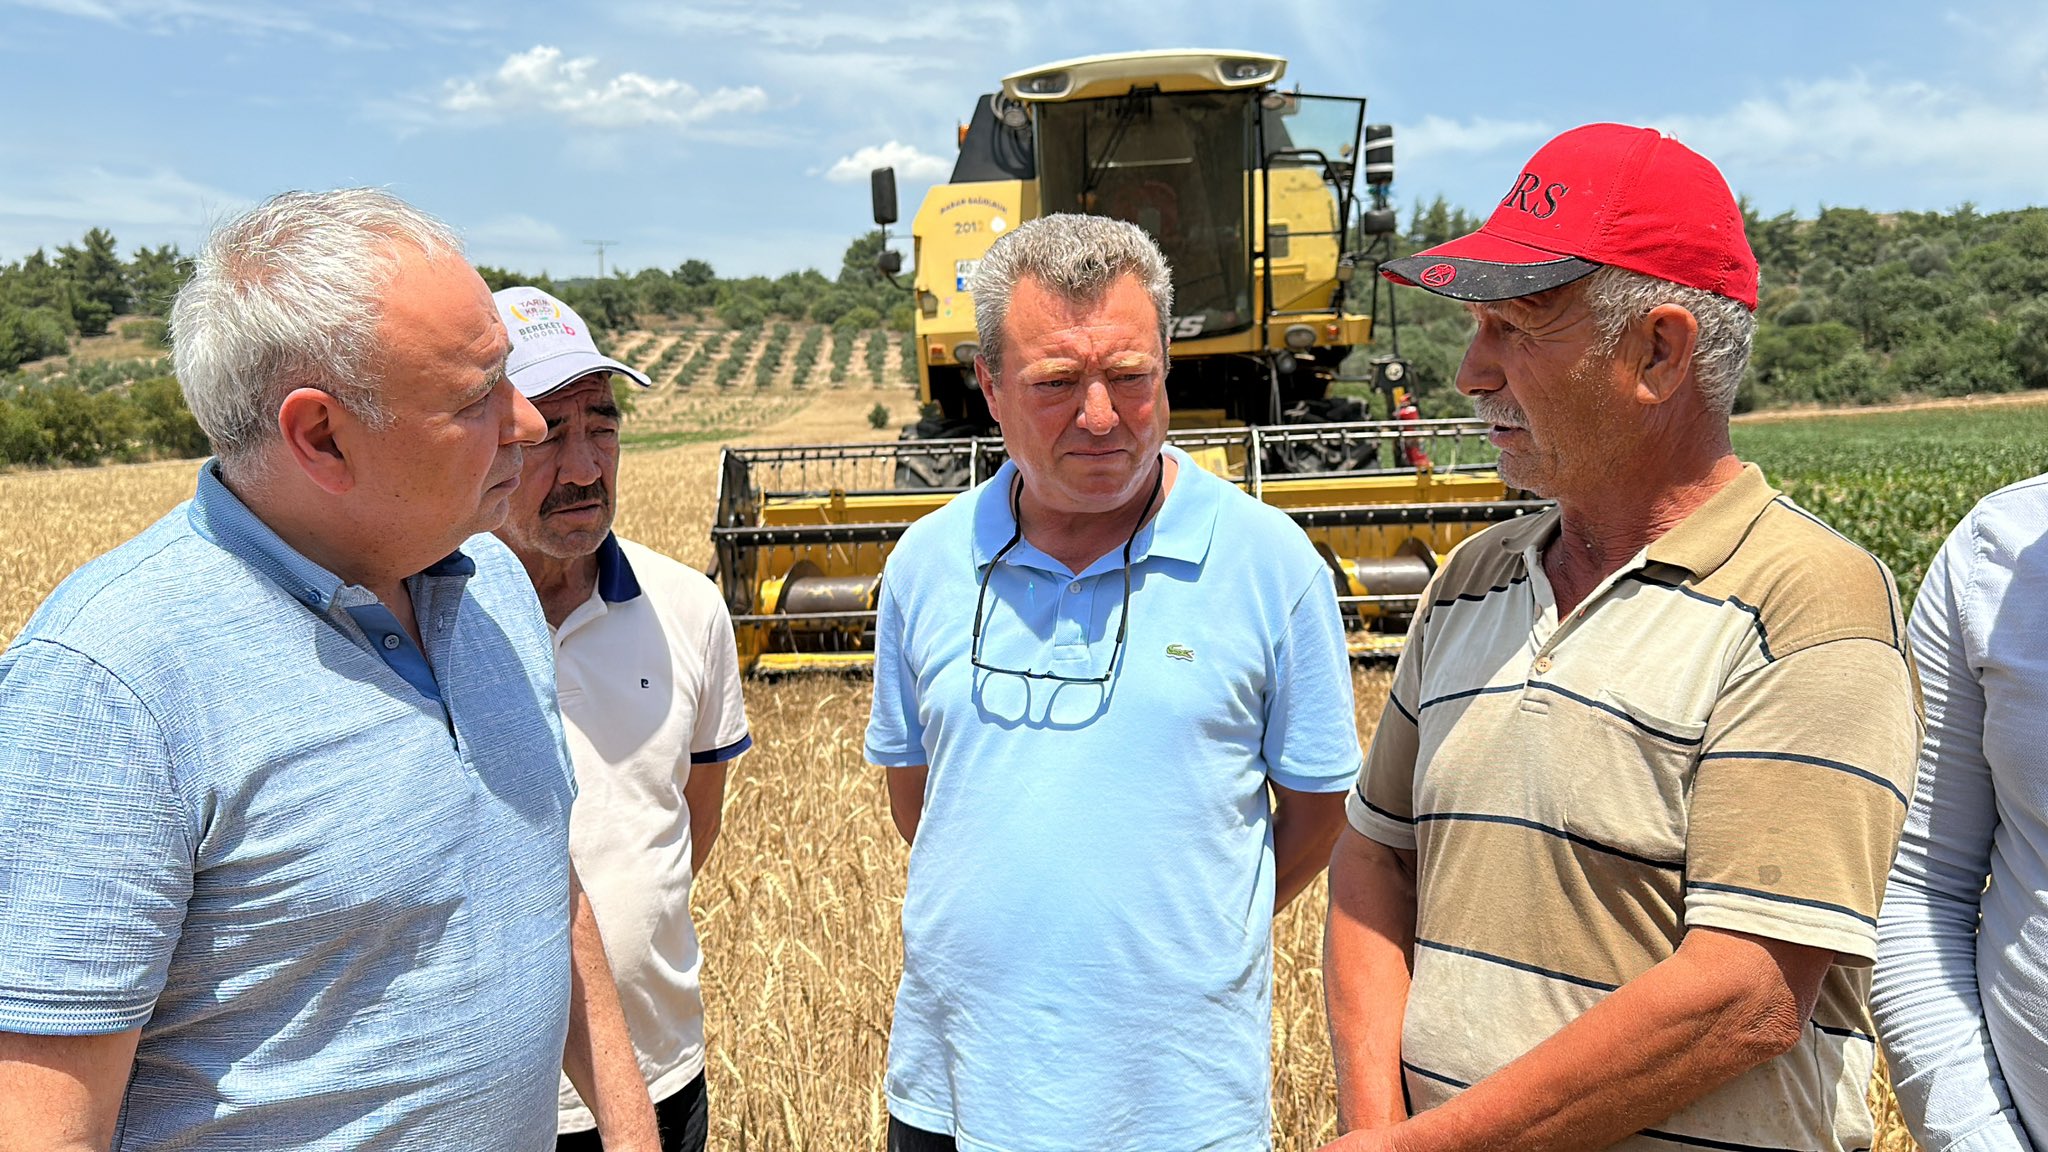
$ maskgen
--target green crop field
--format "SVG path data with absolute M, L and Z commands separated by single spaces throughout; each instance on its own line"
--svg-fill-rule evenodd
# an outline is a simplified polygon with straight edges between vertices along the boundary
M 2026 404 L 1913 410 L 1741 424 L 1733 430 L 1737 453 L 1759 464 L 1776 487 L 1884 560 L 1897 577 L 1903 602 L 1909 607 L 1926 566 L 1957 521 L 1984 495 L 2016 481 L 2048 470 L 2048 405 Z

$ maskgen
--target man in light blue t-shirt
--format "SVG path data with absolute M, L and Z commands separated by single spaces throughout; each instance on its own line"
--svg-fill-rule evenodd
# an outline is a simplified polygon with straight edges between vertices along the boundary
M 1360 762 L 1340 619 L 1328 570 L 1293 522 L 1164 445 L 1168 269 L 1140 228 L 1101 217 L 1052 216 L 1020 226 L 989 249 L 974 283 L 982 355 L 976 372 L 1011 458 L 992 478 L 910 527 L 891 556 L 882 581 L 868 759 L 886 768 L 892 816 L 913 847 L 903 917 L 905 963 L 894 1016 L 886 1087 L 892 1152 L 1254 1150 L 1269 1146 L 1271 915 L 1323 869 L 1342 819 L 1342 795 Z
M 543 421 L 505 377 L 508 338 L 487 289 L 444 226 L 379 190 L 283 194 L 217 230 L 171 311 L 177 376 L 218 457 L 200 468 L 194 499 L 65 580 L 0 656 L 0 1149 L 547 1152 L 554 1145 L 556 1069 L 566 1069 L 597 1112 L 609 1149 L 659 1150 L 654 1125 L 597 930 L 566 851 L 573 779 L 556 704 L 551 634 L 519 562 L 492 537 Z

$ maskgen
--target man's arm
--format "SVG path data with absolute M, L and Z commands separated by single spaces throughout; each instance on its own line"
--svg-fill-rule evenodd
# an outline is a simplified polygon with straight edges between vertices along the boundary
M 891 816 L 897 830 L 907 844 L 913 843 L 920 819 L 928 775 L 928 766 L 886 768 L 886 785 Z
M 688 808 L 692 848 L 691 855 L 692 874 L 699 876 L 722 828 L 722 807 L 727 776 L 727 762 L 693 764 L 683 794 Z
M 1344 820 L 1345 792 L 1305 792 L 1271 782 L 1274 851 L 1276 870 L 1275 912 L 1284 907 L 1311 884 L 1330 862 L 1332 849 Z
M 1415 853 L 1386 846 L 1347 827 L 1341 831 L 1330 865 L 1329 906 L 1323 972 L 1337 1083 L 1340 1130 L 1381 1128 L 1408 1118 L 1401 1061 L 1403 1023 L 1411 975 L 1416 916 Z
M 0 1031 L 0 1147 L 13 1152 L 103 1152 L 110 1147 L 140 1034 L 140 1028 L 111 1033 L 80 1036 L 42 1036 Z
M 562 1068 L 596 1120 L 602 1142 L 611 1152 L 660 1152 L 659 1135 L 650 1096 L 639 1069 L 593 910 L 572 867 L 570 876 L 572 977 L 569 1027 Z
M 1689 931 L 1674 954 L 1611 994 L 1538 1046 L 1442 1105 L 1389 1128 L 1356 1131 L 1328 1147 L 1349 1152 L 1383 1149 L 1414 1152 L 1515 1148 L 1519 1152 L 1602 1149 L 1671 1115 L 1730 1079 L 1793 1048 L 1800 1037 L 1834 956 L 1833 952 L 1712 928 Z

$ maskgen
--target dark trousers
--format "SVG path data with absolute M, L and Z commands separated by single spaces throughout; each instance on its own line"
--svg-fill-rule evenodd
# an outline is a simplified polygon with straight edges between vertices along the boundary
M 892 1114 L 889 1118 L 887 1138 L 887 1152 L 956 1152 L 956 1145 L 953 1136 L 928 1131 L 903 1123 Z
M 665 1152 L 704 1152 L 707 1139 L 707 1103 L 705 1074 L 701 1073 L 681 1089 L 655 1105 L 656 1118 L 661 1132 L 661 1146 Z M 602 1152 L 602 1144 L 595 1129 L 558 1135 L 556 1152 Z

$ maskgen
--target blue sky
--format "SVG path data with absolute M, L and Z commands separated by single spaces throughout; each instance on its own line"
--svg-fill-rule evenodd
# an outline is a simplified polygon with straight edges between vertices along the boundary
M 1881 210 L 2048 204 L 2048 2 L 1522 3 L 1161 0 L 1140 4 L 950 0 L 715 0 L 521 4 L 385 0 L 292 4 L 253 0 L 0 0 L 0 261 L 107 225 L 123 243 L 199 244 L 210 221 L 285 188 L 383 184 L 458 226 L 477 261 L 565 276 L 595 270 L 589 240 L 613 240 L 609 261 L 627 269 L 707 258 L 725 275 L 836 267 L 847 240 L 867 225 L 866 170 L 877 155 L 897 162 L 907 218 L 925 186 L 951 169 L 955 124 L 1003 74 L 1070 56 L 1143 47 L 1237 47 L 1286 55 L 1289 86 L 1371 98 L 1369 118 L 1398 126 L 1400 202 L 1442 194 L 1475 210 L 1492 204 L 1542 139 L 1582 121 L 1609 119 L 1664 127 L 1720 163 L 1735 187 L 1767 211 L 1847 204 Z

